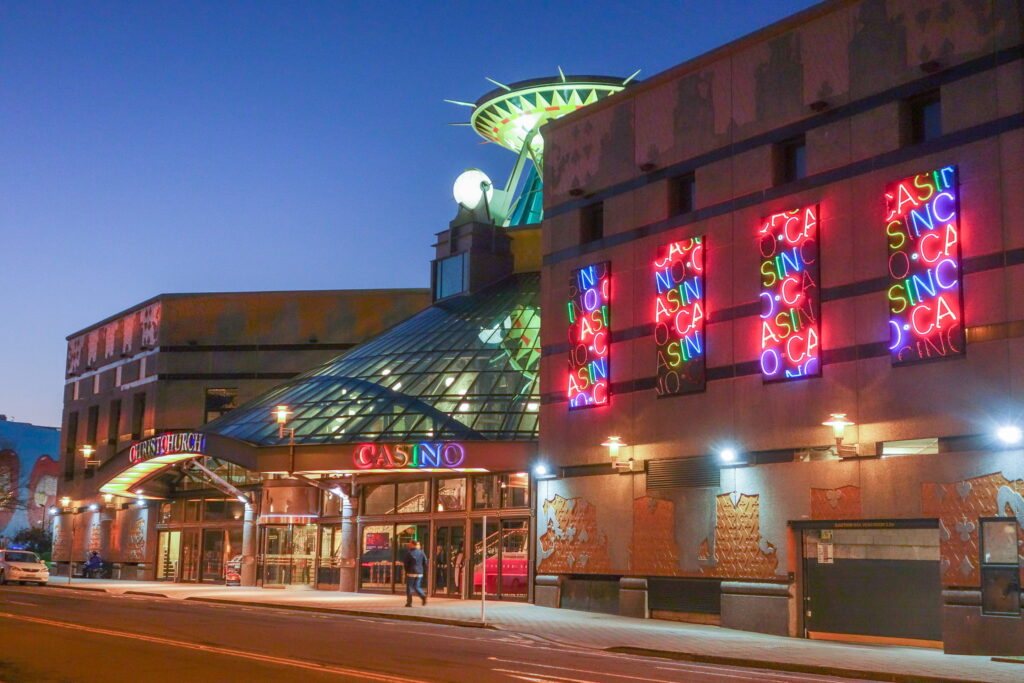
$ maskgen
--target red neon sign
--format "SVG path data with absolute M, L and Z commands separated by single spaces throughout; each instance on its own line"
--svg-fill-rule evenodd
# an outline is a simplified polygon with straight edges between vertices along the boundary
M 609 321 L 610 283 L 610 262 L 603 262 L 573 271 L 570 283 L 570 296 L 568 304 L 569 334 L 569 359 L 568 396 L 570 409 L 608 404 L 610 398 L 609 383 L 610 328 Z
M 653 265 L 655 292 L 655 340 L 657 347 L 657 382 L 656 389 L 658 397 L 704 391 L 706 383 L 705 323 L 705 246 L 702 236 L 663 245 Z
M 761 285 L 761 347 L 760 365 L 764 381 L 779 381 L 820 375 L 820 276 L 818 236 L 819 216 L 818 205 L 772 215 L 763 219 L 759 236 Z
M 965 346 L 961 281 L 962 273 L 959 231 L 959 204 L 956 166 L 949 166 L 931 172 L 912 176 L 885 186 L 886 226 L 891 284 L 887 291 L 890 311 L 890 349 L 894 364 L 902 364 L 963 354 Z

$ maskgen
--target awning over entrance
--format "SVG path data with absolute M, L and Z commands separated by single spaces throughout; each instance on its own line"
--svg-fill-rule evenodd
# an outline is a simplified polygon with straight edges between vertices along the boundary
M 203 456 L 199 453 L 180 453 L 176 454 L 160 456 L 141 462 L 132 465 L 100 487 L 100 493 L 120 496 L 153 499 L 158 498 L 136 492 L 135 486 L 161 469 L 179 462 Z

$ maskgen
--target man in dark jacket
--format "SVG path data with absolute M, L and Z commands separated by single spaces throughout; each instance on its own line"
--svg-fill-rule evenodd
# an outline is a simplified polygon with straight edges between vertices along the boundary
M 427 570 L 427 557 L 420 547 L 420 543 L 416 541 L 411 541 L 403 560 L 406 583 L 407 607 L 412 607 L 412 596 L 415 592 L 420 598 L 424 606 L 427 602 L 427 598 L 421 586 L 421 581 Z

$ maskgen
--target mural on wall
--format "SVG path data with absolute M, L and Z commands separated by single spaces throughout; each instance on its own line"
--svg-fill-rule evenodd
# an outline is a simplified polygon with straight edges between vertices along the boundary
M 776 573 L 779 561 L 775 545 L 762 538 L 760 532 L 759 494 L 742 494 L 726 493 L 716 496 L 716 519 L 713 546 L 713 551 L 708 538 L 703 541 L 698 559 L 702 561 L 701 573 L 708 576 L 735 578 L 777 578 Z
M 47 509 L 56 504 L 59 467 L 56 456 L 59 449 L 60 433 L 57 429 L 6 420 L 0 420 L 0 536 L 13 537 L 21 530 L 30 526 L 39 526 L 47 523 Z
M 675 505 L 673 501 L 656 498 L 649 496 L 634 498 L 633 511 L 633 532 L 630 550 L 630 572 L 634 574 L 663 576 L 680 574 L 680 554 L 675 538 Z
M 606 537 L 598 528 L 596 507 L 584 498 L 565 498 L 557 494 L 552 498 L 544 501 L 543 512 L 548 521 L 546 530 L 539 538 L 539 556 L 538 571 L 544 573 L 612 573 Z
M 986 475 L 950 483 L 927 482 L 922 484 L 922 512 L 924 516 L 938 517 L 940 536 L 940 560 L 943 586 L 980 587 L 979 518 L 1001 516 L 1016 517 L 1019 525 L 1024 526 L 1024 480 L 1009 480 L 999 472 Z M 1024 544 L 1019 552 L 1024 553 Z
M 146 561 L 148 508 L 144 508 L 135 512 L 124 521 L 123 534 L 120 545 L 122 549 L 122 559 L 126 562 L 141 562 Z
M 860 519 L 862 515 L 861 510 L 861 490 L 859 486 L 849 485 L 833 489 L 815 488 L 810 488 L 810 518 L 814 520 L 831 520 Z

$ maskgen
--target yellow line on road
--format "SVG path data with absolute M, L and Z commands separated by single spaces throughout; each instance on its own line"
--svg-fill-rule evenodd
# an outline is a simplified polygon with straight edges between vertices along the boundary
M 419 680 L 330 665 L 323 665 L 305 661 L 278 657 L 233 649 L 159 637 L 119 631 L 29 616 L 0 612 L 0 617 L 91 633 L 131 639 L 189 649 L 249 659 L 262 662 L 307 669 L 333 675 L 344 675 L 377 681 L 384 681 L 390 683 L 424 683 Z

